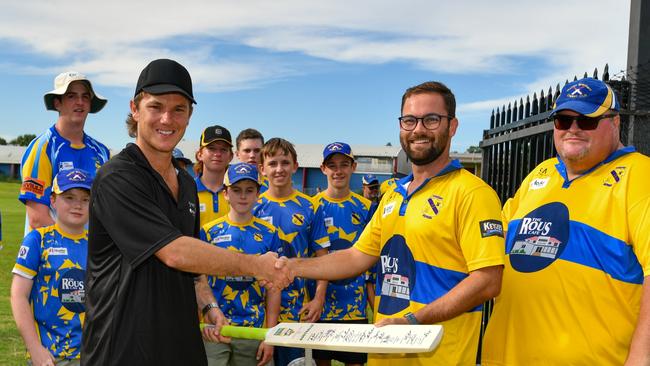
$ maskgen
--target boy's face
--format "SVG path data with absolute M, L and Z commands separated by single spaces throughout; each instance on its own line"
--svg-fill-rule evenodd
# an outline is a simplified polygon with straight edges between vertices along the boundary
M 233 154 L 230 145 L 223 141 L 218 141 L 213 142 L 206 146 L 200 149 L 196 156 L 198 160 L 203 162 L 205 170 L 216 172 L 225 172 L 233 157 Z
M 338 189 L 342 189 L 349 188 L 349 185 L 351 177 L 356 168 L 356 163 L 350 158 L 342 154 L 334 154 L 327 159 L 321 166 L 322 173 L 327 176 L 328 186 Z
M 252 213 L 253 207 L 257 201 L 259 190 L 259 185 L 251 180 L 245 179 L 227 187 L 224 192 L 224 196 L 229 203 L 232 210 L 240 214 Z
M 292 175 L 298 170 L 298 165 L 290 154 L 287 154 L 280 152 L 273 156 L 264 156 L 264 162 L 261 168 L 261 172 L 269 181 L 269 186 L 271 186 L 283 188 L 292 185 Z
M 247 139 L 241 140 L 237 150 L 236 155 L 241 162 L 244 162 L 257 165 L 260 161 L 261 150 L 263 146 L 262 140 L 256 138 L 254 139 Z
M 58 195 L 53 194 L 51 198 L 51 205 L 54 209 L 57 217 L 57 221 L 68 227 L 76 228 L 83 227 L 87 224 L 89 217 L 89 204 L 90 196 L 88 190 L 80 188 L 72 188 Z

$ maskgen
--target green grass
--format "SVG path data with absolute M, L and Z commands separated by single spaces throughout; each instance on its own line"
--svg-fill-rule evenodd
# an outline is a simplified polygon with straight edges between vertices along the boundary
M 0 210 L 2 217 L 2 242 L 3 248 L 0 252 L 0 365 L 24 365 L 25 346 L 16 328 L 12 315 L 9 297 L 12 275 L 11 271 L 15 262 L 17 252 L 23 236 L 25 212 L 24 205 L 17 200 L 20 185 L 16 183 L 0 182 Z

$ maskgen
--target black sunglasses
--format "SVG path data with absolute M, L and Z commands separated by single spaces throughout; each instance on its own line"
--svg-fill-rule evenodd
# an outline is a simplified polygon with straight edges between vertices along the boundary
M 574 121 L 576 121 L 578 128 L 582 130 L 592 130 L 596 129 L 600 120 L 613 117 L 616 115 L 612 114 L 603 115 L 596 117 L 589 117 L 582 115 L 577 116 L 561 115 L 558 114 L 553 117 L 554 121 L 554 125 L 557 130 L 566 130 L 570 129 Z

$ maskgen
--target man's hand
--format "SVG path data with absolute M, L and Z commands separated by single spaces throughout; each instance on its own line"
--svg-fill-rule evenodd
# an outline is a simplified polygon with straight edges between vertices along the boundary
M 380 327 L 388 325 L 408 325 L 409 323 L 407 319 L 403 317 L 399 317 L 395 318 L 386 318 L 382 319 L 376 323 L 375 324 L 376 327 Z
M 259 361 L 257 365 L 258 366 L 262 366 L 266 364 L 273 359 L 273 354 L 274 350 L 273 346 L 268 345 L 264 342 L 261 342 L 258 348 L 256 359 Z
M 37 366 L 53 366 L 56 364 L 53 356 L 46 348 L 39 344 L 34 350 L 30 350 L 30 356 L 32 361 L 32 365 Z
M 257 256 L 255 261 L 252 265 L 254 266 L 255 276 L 265 288 L 272 289 L 281 290 L 290 284 L 293 280 L 293 276 L 290 271 L 287 258 L 283 257 L 278 258 L 277 254 L 272 252 L 268 252 L 260 256 Z
M 317 298 L 316 298 L 304 304 L 302 308 L 300 309 L 299 314 L 301 321 L 306 322 L 315 322 L 319 320 L 322 313 L 323 307 L 323 301 Z
M 205 323 L 213 325 L 214 326 L 206 326 L 203 330 L 202 334 L 204 339 L 211 342 L 224 343 L 230 343 L 231 339 L 232 338 L 223 336 L 220 333 L 221 328 L 229 323 L 227 318 L 224 315 L 219 308 L 211 308 L 206 314 L 204 318 Z

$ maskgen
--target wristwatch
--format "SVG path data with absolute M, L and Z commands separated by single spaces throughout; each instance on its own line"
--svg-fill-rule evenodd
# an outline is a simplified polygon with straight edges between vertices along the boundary
M 202 311 L 202 315 L 205 316 L 209 310 L 210 311 L 213 308 L 217 308 L 220 306 L 216 303 L 212 302 L 213 303 L 209 303 L 203 307 Z
M 418 325 L 419 323 L 417 319 L 413 313 L 409 312 L 405 314 L 404 317 L 408 322 L 409 324 L 414 325 Z

